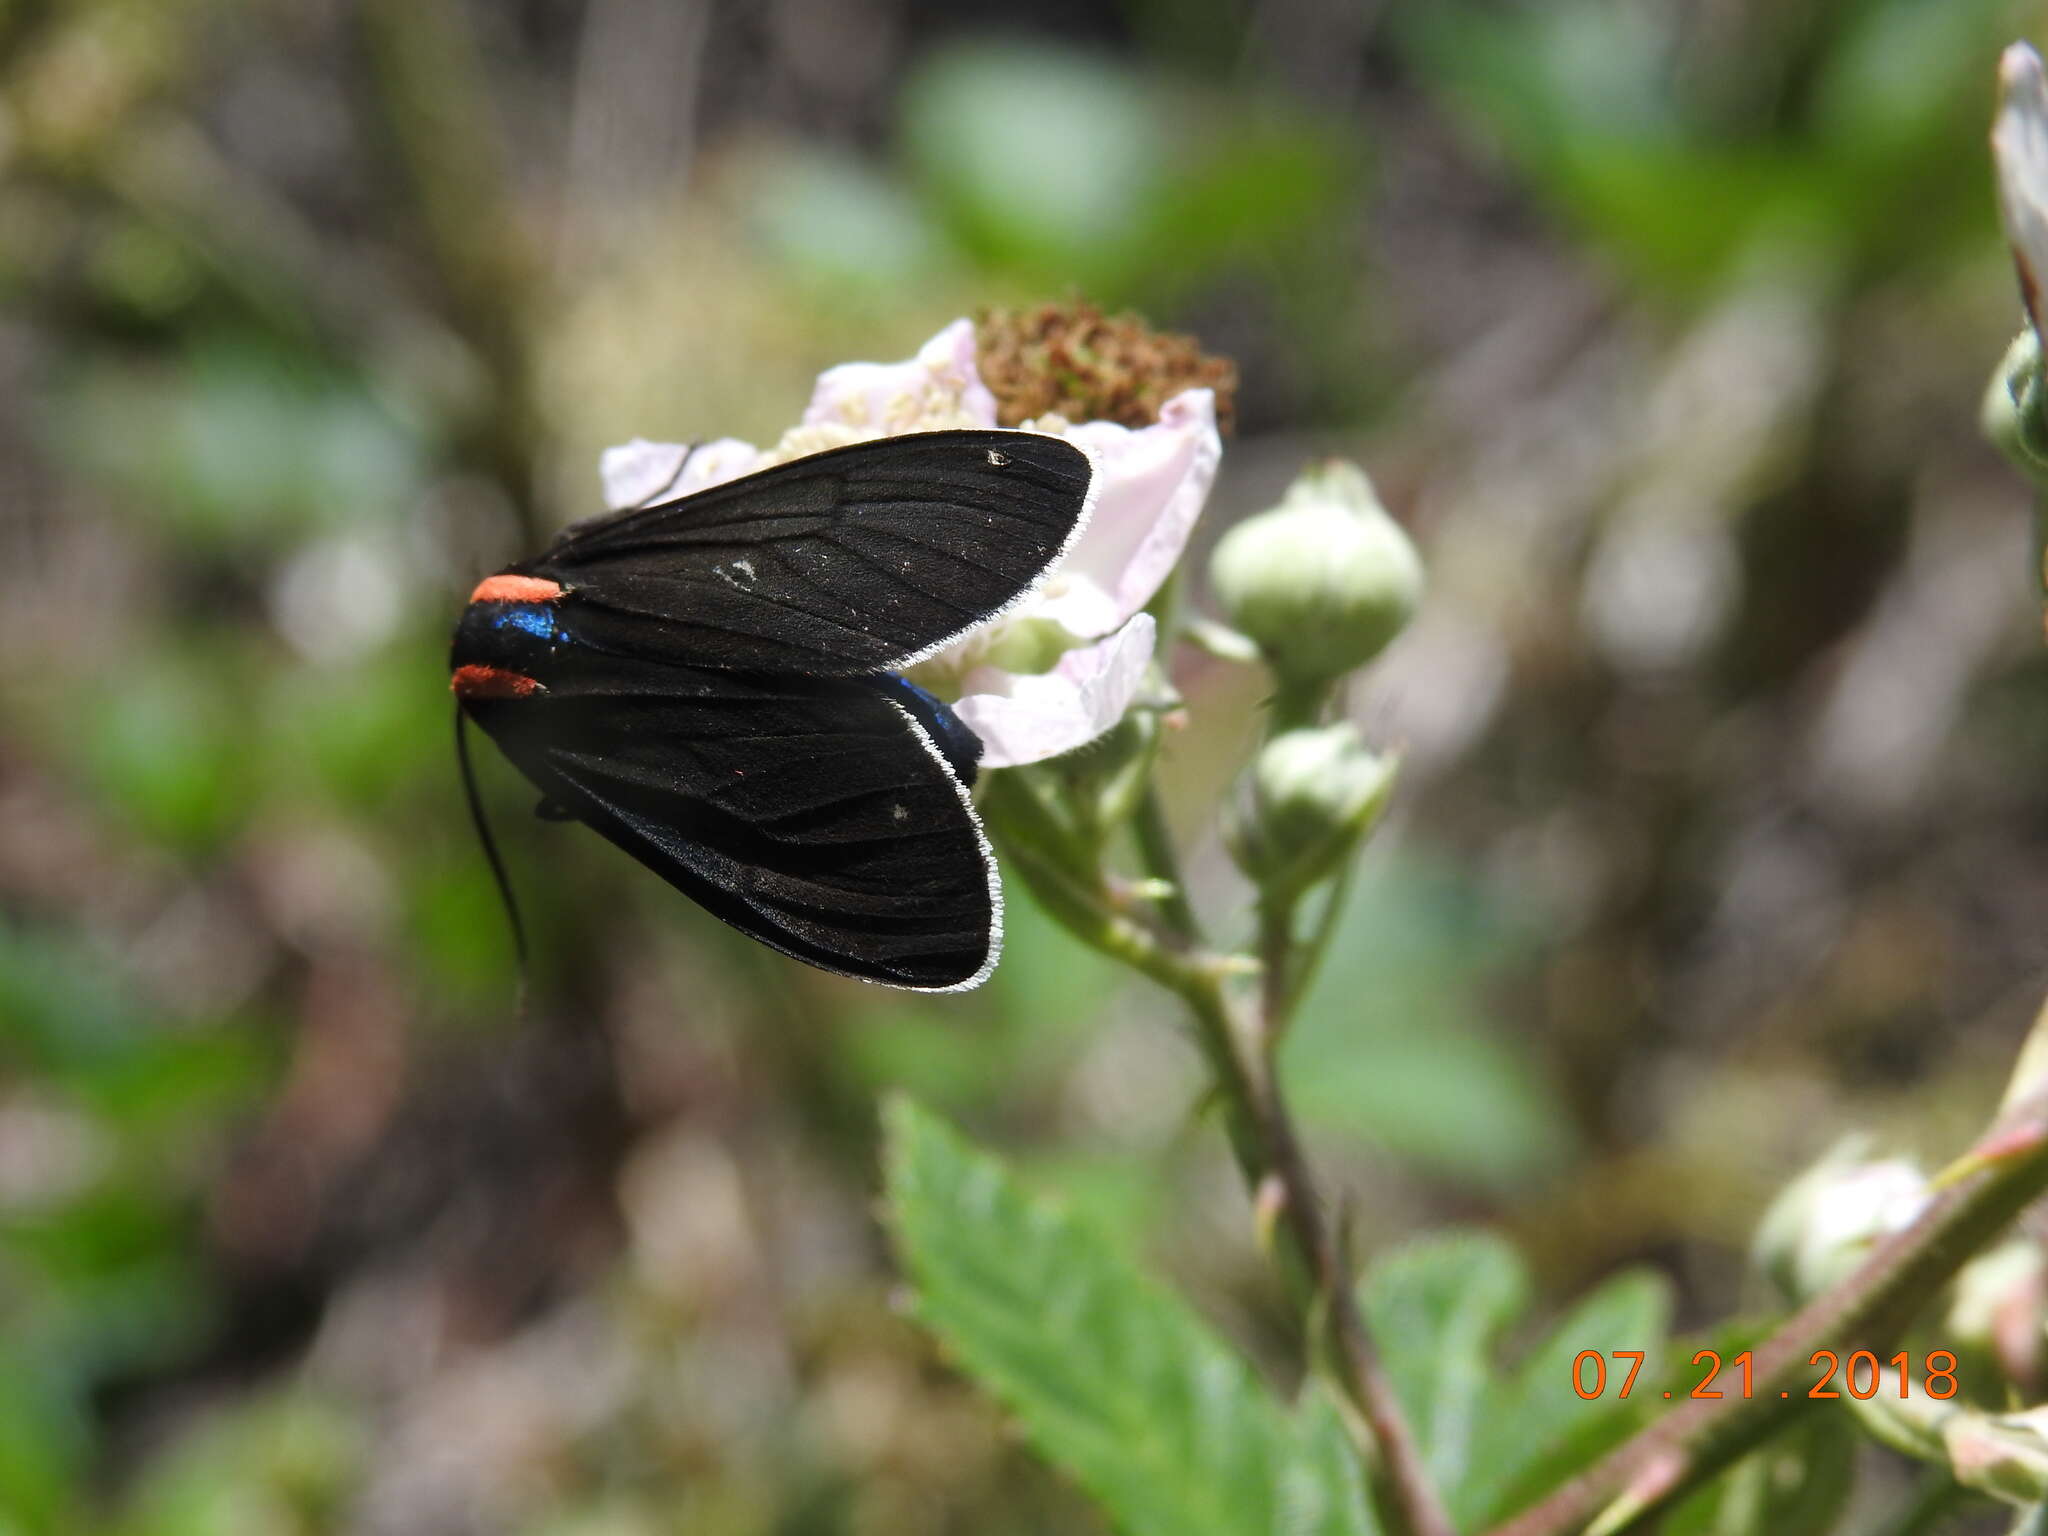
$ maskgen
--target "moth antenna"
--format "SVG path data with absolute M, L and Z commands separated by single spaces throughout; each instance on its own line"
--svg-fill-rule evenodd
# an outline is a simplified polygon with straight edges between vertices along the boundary
M 508 874 L 492 834 L 479 792 L 467 743 L 465 712 L 458 703 L 455 712 L 455 735 L 458 763 L 473 824 L 490 868 L 510 925 L 516 962 L 518 1010 L 523 1014 L 529 968 L 528 944 L 521 915 Z
M 663 487 L 626 510 L 644 509 L 650 506 L 660 505 L 671 499 L 696 452 L 704 445 L 700 442 L 692 441 L 683 445 L 685 450 L 670 477 Z
M 685 445 L 684 455 L 669 483 L 667 489 L 672 491 L 685 473 L 696 452 L 704 445 L 700 442 L 693 440 Z

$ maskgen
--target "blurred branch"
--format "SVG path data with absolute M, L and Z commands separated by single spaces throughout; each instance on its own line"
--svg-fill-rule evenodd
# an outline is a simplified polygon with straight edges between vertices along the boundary
M 1532 1508 L 1496 1527 L 1491 1536 L 1561 1536 L 1590 1527 L 1607 1536 L 1635 1529 L 1809 1408 L 1810 1354 L 1819 1349 L 1886 1351 L 1962 1265 L 2048 1186 L 2048 1090 L 2037 1084 L 2001 1112 L 1974 1148 L 1943 1178 L 1944 1186 L 1914 1223 L 1886 1242 L 1846 1281 L 1808 1303 L 1754 1351 L 1755 1395 L 1688 1401 Z
M 524 544 L 539 543 L 541 529 L 533 503 L 532 470 L 538 415 L 534 405 L 530 321 L 537 305 L 540 269 L 523 227 L 495 124 L 487 73 L 461 7 L 452 0 L 365 0 L 361 14 L 371 68 L 388 137 L 412 189 L 418 217 L 455 323 L 485 364 L 491 387 L 466 435 L 470 456 L 497 479 L 519 513 Z
M 567 136 L 567 168 L 562 200 L 566 211 L 554 236 L 554 255 L 562 268 L 593 256 L 601 259 L 657 235 L 658 212 L 682 194 L 691 157 L 711 8 L 708 0 L 592 0 L 585 8 L 577 45 Z

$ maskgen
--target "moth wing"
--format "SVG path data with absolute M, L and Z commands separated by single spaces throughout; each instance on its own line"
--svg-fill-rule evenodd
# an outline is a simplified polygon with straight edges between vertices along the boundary
M 551 579 L 568 589 L 560 616 L 578 640 L 616 654 L 695 666 L 839 676 L 901 670 L 1017 602 L 1071 545 L 1091 509 L 1093 474 L 1089 457 L 1065 440 L 1020 431 L 968 430 L 906 435 L 855 444 L 787 463 L 654 507 L 617 514 L 572 528 L 543 557 L 513 569 Z
M 588 825 L 721 919 L 777 950 L 833 972 L 919 990 L 963 990 L 985 979 L 1000 949 L 1000 893 L 993 860 L 965 789 L 921 725 L 877 681 L 742 677 L 707 669 L 635 668 L 633 680 L 472 705 L 472 713 L 549 802 Z

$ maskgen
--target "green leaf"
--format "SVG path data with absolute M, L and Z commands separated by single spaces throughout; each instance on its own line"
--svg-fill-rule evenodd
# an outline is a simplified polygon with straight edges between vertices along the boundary
M 922 63 L 902 93 L 904 150 L 953 236 L 968 251 L 992 265 L 1066 274 L 1092 292 L 1111 286 L 1132 264 L 1136 235 L 1158 203 L 1170 151 L 1161 124 L 1137 81 L 1108 57 L 1081 50 L 1008 41 L 965 45 L 937 51 Z
M 1208 87 L 1193 79 L 1137 70 L 1099 50 L 1009 39 L 938 48 L 921 58 L 901 94 L 902 148 L 931 219 L 956 247 L 983 265 L 1052 291 L 1075 287 L 1113 304 L 1140 299 L 1152 311 L 1238 267 L 1287 272 L 1282 294 L 1312 276 L 1334 241 L 1313 239 L 1355 208 L 1364 165 L 1355 122 L 1307 113 L 1294 101 Z
M 1620 1399 L 1616 1350 L 1644 1350 L 1651 1381 L 1664 1351 L 1670 1301 L 1661 1282 L 1649 1275 L 1624 1275 L 1611 1280 L 1580 1303 L 1511 1368 L 1498 1361 L 1498 1343 L 1527 1308 L 1530 1287 L 1525 1268 L 1508 1244 L 1489 1234 L 1439 1235 L 1389 1253 L 1374 1265 L 1363 1286 L 1363 1302 L 1393 1385 L 1410 1418 L 1433 1479 L 1462 1525 L 1472 1528 L 1514 1512 L 1589 1463 L 1628 1433 L 1646 1415 L 1649 1392 L 1641 1384 L 1630 1400 Z M 1573 1361 L 1588 1348 L 1608 1356 L 1612 1387 L 1594 1400 L 1581 1399 L 1572 1385 Z
M 109 485 L 151 533 L 166 529 L 192 548 L 282 548 L 312 528 L 343 526 L 369 516 L 398 517 L 420 484 L 422 445 L 405 424 L 350 376 L 331 372 L 303 355 L 247 337 L 216 335 L 195 345 L 178 368 L 112 362 L 99 355 L 68 372 L 43 405 L 42 424 L 50 449 L 77 472 Z
M 259 793 L 244 741 L 241 686 L 233 661 L 196 646 L 185 650 L 154 644 L 86 698 L 68 748 L 79 777 L 141 833 L 187 851 L 213 850 L 226 841 Z
M 1489 1356 L 1497 1336 L 1527 1303 L 1528 1279 L 1519 1259 L 1504 1242 L 1487 1234 L 1460 1234 L 1417 1243 L 1389 1253 L 1374 1267 L 1364 1287 L 1363 1303 L 1397 1394 L 1407 1411 L 1434 1481 L 1444 1490 L 1456 1488 L 1466 1475 L 1492 1383 Z
M 1669 1536 L 1824 1536 L 1840 1523 L 1852 1494 L 1859 1437 L 1850 1415 L 1837 1411 L 1807 1414 L 1798 1423 L 1740 1462 L 1685 1502 L 1667 1518 Z
M 1619 1275 L 1590 1294 L 1524 1357 L 1511 1382 L 1491 1396 L 1477 1443 L 1472 1475 L 1460 1490 L 1455 1509 L 1490 1523 L 1516 1510 L 1598 1458 L 1651 1416 L 1653 1396 L 1646 1386 L 1666 1345 L 1671 1311 L 1669 1288 L 1660 1277 L 1643 1272 Z M 1579 1353 L 1591 1349 L 1606 1355 L 1610 1371 L 1621 1373 L 1612 1392 L 1587 1401 L 1574 1389 L 1572 1372 Z M 1617 1396 L 1628 1365 L 1614 1359 L 1615 1350 L 1643 1350 L 1646 1370 L 1630 1400 Z
M 1787 238 L 1850 271 L 1902 265 L 1985 236 L 1991 202 L 1952 169 L 1981 154 L 1982 125 L 1991 114 L 1992 59 L 2010 27 L 2000 0 L 1851 0 L 1795 25 L 1729 29 L 1736 48 L 1694 37 L 1679 51 L 1668 15 L 1658 9 L 1596 0 L 1555 0 L 1543 5 L 1444 4 L 1404 8 L 1399 34 L 1422 79 L 1522 166 L 1532 191 L 1654 283 L 1703 292 Z
M 857 157 L 805 146 L 768 160 L 758 175 L 760 185 L 749 214 L 760 234 L 792 269 L 827 283 L 881 287 L 891 284 L 928 283 L 945 273 L 951 255 L 917 202 L 899 182 Z
M 1015 1412 L 1039 1450 L 1074 1476 L 1130 1536 L 1365 1535 L 1376 1530 L 1348 1442 L 1333 1407 L 1315 1393 L 1292 1411 L 1275 1399 L 1244 1360 L 1214 1335 L 1179 1297 L 1148 1277 L 1102 1233 L 1053 1202 L 1026 1194 L 999 1162 L 974 1150 L 936 1118 L 899 1096 L 886 1107 L 888 1201 L 904 1263 L 914 1282 L 919 1313 L 969 1373 Z

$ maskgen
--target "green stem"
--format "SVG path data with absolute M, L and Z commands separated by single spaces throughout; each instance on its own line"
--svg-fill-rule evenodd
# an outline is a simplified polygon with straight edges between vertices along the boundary
M 1032 820 L 1021 788 L 999 788 L 1007 776 L 998 774 L 984 793 L 981 805 L 1004 862 L 1020 875 L 1041 905 L 1076 938 L 1137 971 L 1183 999 L 1195 1023 L 1197 1042 L 1215 1077 L 1224 1102 L 1231 1107 L 1227 1128 L 1240 1164 L 1249 1171 L 1258 1161 L 1256 1150 L 1244 1135 L 1248 1118 L 1241 1109 L 1255 1100 L 1222 983 L 1223 962 L 1176 935 L 1160 935 L 1119 911 L 1098 879 L 1092 884 L 1043 854 L 1031 834 Z
M 1328 680 L 1304 682 L 1276 678 L 1276 689 L 1268 702 L 1267 735 L 1269 739 L 1290 730 L 1312 728 L 1321 724 L 1325 709 L 1333 693 L 1333 683 Z
M 1258 952 L 1260 963 L 1260 1045 L 1271 1061 L 1271 1068 L 1276 1074 L 1278 1050 L 1292 1016 L 1297 994 L 1293 983 L 1297 966 L 1294 933 L 1297 896 L 1268 889 L 1260 894 L 1257 904 Z
M 1083 878 L 1081 871 L 1095 872 L 1099 861 L 1093 843 L 1081 835 L 1072 818 L 1061 811 L 1034 771 L 1028 769 L 995 771 L 983 781 L 979 799 L 984 813 L 1003 822 L 1016 842 L 1048 857 L 1086 884 L 1094 875 Z
M 1132 832 L 1140 862 L 1146 874 L 1171 889 L 1157 900 L 1157 909 L 1170 930 L 1188 942 L 1201 942 L 1201 925 L 1187 894 L 1184 877 L 1156 783 L 1148 782 L 1132 819 Z
M 1868 1349 L 1882 1355 L 1967 1260 L 2048 1187 L 2048 1094 L 2036 1092 L 2001 1113 L 1988 1131 L 1972 1169 L 1943 1187 L 1913 1224 L 1892 1237 L 1845 1281 L 1809 1302 L 1754 1351 L 1755 1395 L 1689 1402 L 1656 1422 L 1536 1505 L 1495 1528 L 1491 1536 L 1564 1536 L 1593 1524 L 1605 1536 L 1635 1530 L 1800 1414 L 1818 1406 L 1806 1396 L 1812 1351 Z
M 1386 1517 L 1394 1530 L 1409 1536 L 1455 1536 L 1455 1528 L 1424 1464 L 1420 1449 L 1382 1364 L 1360 1308 L 1347 1259 L 1327 1217 L 1284 1096 L 1277 1055 L 1285 1015 L 1268 1011 L 1268 1000 L 1285 1005 L 1284 980 L 1277 993 L 1268 993 L 1272 975 L 1284 976 L 1288 957 L 1282 944 L 1277 967 L 1265 973 L 1259 1015 L 1230 1035 L 1252 1054 L 1239 1075 L 1254 1092 L 1244 1111 L 1252 1121 L 1246 1132 L 1260 1156 L 1244 1173 L 1255 1191 L 1272 1182 L 1281 1192 L 1281 1223 L 1308 1284 L 1303 1316 L 1323 1322 L 1316 1341 L 1344 1396 L 1361 1415 L 1379 1459 Z
M 1193 1019 L 1196 1039 L 1214 1075 L 1234 1155 L 1256 1200 L 1270 1187 L 1278 1192 L 1278 1232 L 1285 1240 L 1283 1271 L 1293 1279 L 1310 1337 L 1366 1429 L 1359 1452 L 1379 1468 L 1391 1526 L 1401 1536 L 1456 1536 L 1364 1323 L 1346 1262 L 1325 1215 L 1279 1082 L 1274 1051 L 1277 1036 L 1264 1009 L 1248 1014 L 1234 1005 L 1227 983 L 1228 961 L 1202 950 L 1179 927 L 1193 922 L 1191 911 L 1161 930 L 1141 925 L 1116 910 L 1098 872 L 1090 879 L 1065 868 L 1033 838 L 1034 819 L 1024 786 L 1003 787 L 1004 775 L 996 775 L 983 796 L 983 810 L 1004 857 L 1048 911 L 1084 942 L 1143 973 L 1183 999 Z M 1154 801 L 1152 829 L 1139 835 L 1154 874 L 1178 887 L 1178 867 Z
M 1174 647 L 1184 619 L 1184 566 L 1177 563 L 1146 606 L 1146 610 L 1154 617 L 1157 627 L 1156 655 L 1161 658 L 1161 665 L 1169 670 Z
M 1018 870 L 1040 904 L 1068 930 L 1096 950 L 1138 970 L 1178 992 L 1183 988 L 1172 956 L 1161 949 L 1151 932 L 1107 904 L 1106 893 L 1082 884 L 1057 865 L 1029 853 L 1007 838 L 1003 840 L 1003 857 Z

